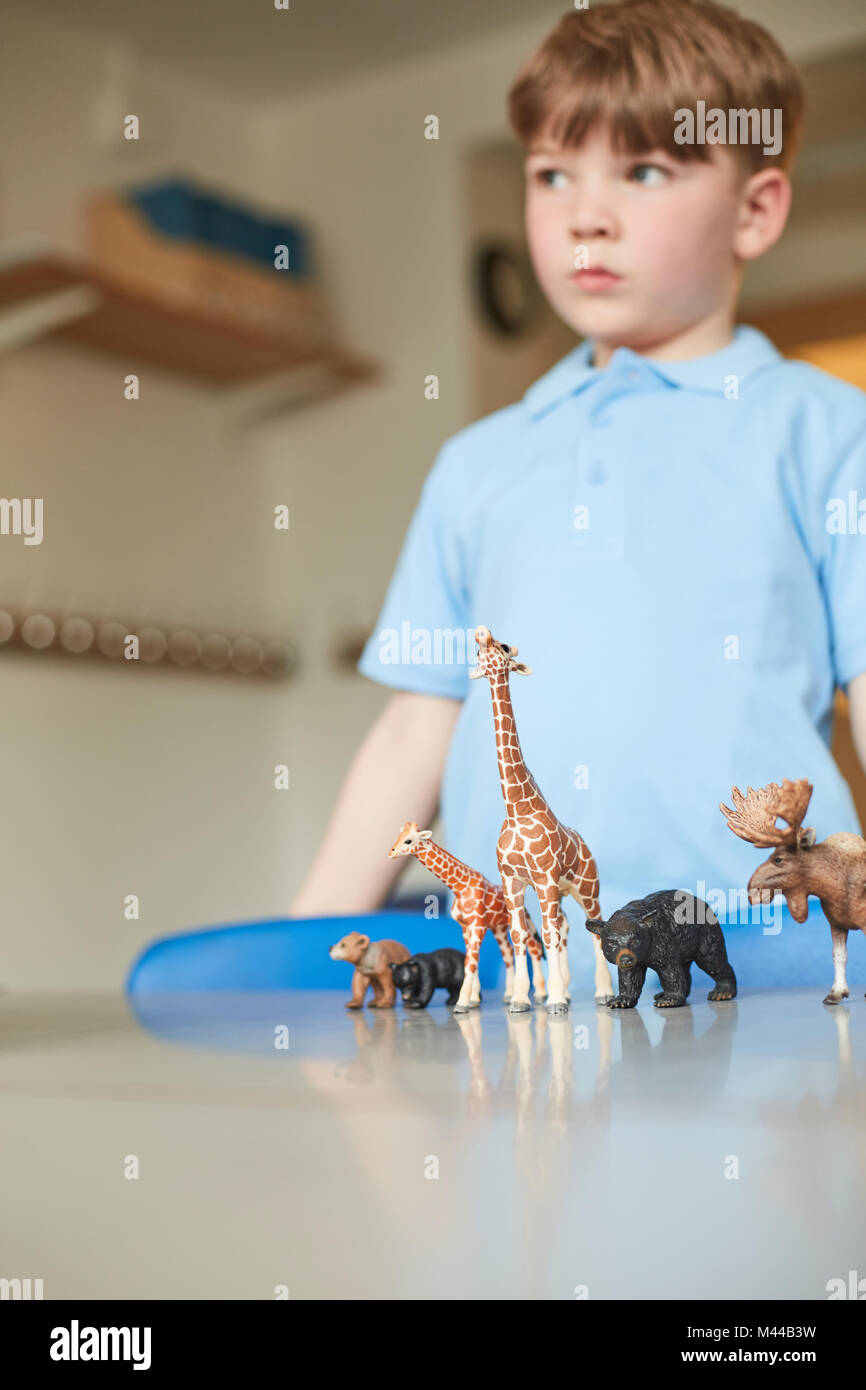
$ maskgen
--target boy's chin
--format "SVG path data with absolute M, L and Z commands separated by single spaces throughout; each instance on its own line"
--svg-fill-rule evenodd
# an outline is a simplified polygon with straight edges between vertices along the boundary
M 562 316 L 579 337 L 591 339 L 614 350 L 621 345 L 639 351 L 647 344 L 657 341 L 659 334 L 659 324 L 647 321 L 639 316 L 627 313 L 613 306 L 599 305 L 587 307 L 586 311 L 574 312 Z
M 634 308 L 621 303 L 600 300 L 594 301 L 582 300 L 578 302 L 573 301 L 557 306 L 559 315 L 579 336 L 614 342 L 642 338 L 649 330 L 649 325 L 643 321 L 643 316 L 634 312 Z

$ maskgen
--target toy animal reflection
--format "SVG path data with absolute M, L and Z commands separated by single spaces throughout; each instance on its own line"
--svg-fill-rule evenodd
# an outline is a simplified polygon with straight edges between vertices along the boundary
M 848 996 L 846 971 L 848 931 L 858 929 L 866 933 L 866 840 L 858 835 L 841 831 L 817 843 L 815 829 L 801 826 L 814 788 L 806 779 L 769 784 L 758 790 L 748 787 L 745 797 L 736 786 L 732 790 L 733 809 L 719 803 L 731 831 L 757 847 L 772 848 L 771 856 L 751 875 L 747 889 L 750 903 L 770 902 L 776 893 L 783 893 L 794 921 L 803 922 L 808 916 L 808 896 L 817 896 L 832 931 L 834 977 L 832 986 L 823 1003 L 833 1005 Z M 778 827 L 778 819 L 787 823 Z

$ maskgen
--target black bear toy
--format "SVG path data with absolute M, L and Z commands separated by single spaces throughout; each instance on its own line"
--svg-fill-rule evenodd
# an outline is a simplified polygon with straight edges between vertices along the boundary
M 419 953 L 402 962 L 390 964 L 394 983 L 402 998 L 405 1007 L 418 1009 L 427 1007 L 435 989 L 444 988 L 448 991 L 447 1004 L 452 1007 L 457 1001 L 464 976 L 465 955 L 455 948 L 442 948 L 430 953 Z
M 690 967 L 693 962 L 714 980 L 716 987 L 708 993 L 708 1000 L 730 1000 L 737 994 L 735 974 L 728 960 L 724 936 L 715 914 L 707 903 L 681 890 L 664 890 L 630 902 L 614 913 L 608 921 L 586 921 L 587 930 L 600 937 L 604 957 L 618 968 L 619 995 L 608 1003 L 613 1008 L 633 1008 L 636 1004 L 643 988 L 647 967 L 657 972 L 663 990 L 654 996 L 655 1007 L 679 1007 L 685 1004 L 691 989 Z

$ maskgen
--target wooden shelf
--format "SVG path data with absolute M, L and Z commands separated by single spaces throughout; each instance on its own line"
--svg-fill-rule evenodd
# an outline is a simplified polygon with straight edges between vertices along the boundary
M 99 298 L 95 308 L 73 321 L 48 330 L 45 335 L 106 353 L 123 356 L 131 371 L 141 361 L 214 385 L 240 385 L 269 374 L 286 373 L 296 368 L 311 369 L 319 384 L 314 396 L 331 395 L 352 385 L 378 379 L 379 365 L 343 349 L 289 341 L 220 310 L 186 308 L 132 289 L 88 265 L 50 253 L 0 267 L 0 311 L 15 308 L 80 286 L 96 292 Z

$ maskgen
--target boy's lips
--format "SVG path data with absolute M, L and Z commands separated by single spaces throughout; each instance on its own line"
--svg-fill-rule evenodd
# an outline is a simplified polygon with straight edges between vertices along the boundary
M 583 289 L 591 290 L 596 289 L 606 289 L 621 283 L 622 277 L 602 267 L 580 269 L 572 273 L 569 278 Z

